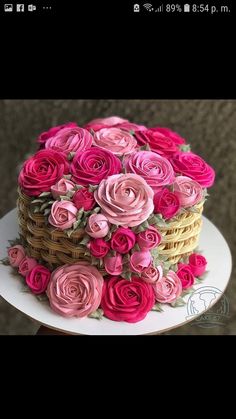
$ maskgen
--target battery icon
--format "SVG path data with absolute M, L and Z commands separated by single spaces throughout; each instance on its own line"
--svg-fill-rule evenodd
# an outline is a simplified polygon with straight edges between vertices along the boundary
M 184 12 L 190 12 L 190 5 L 189 4 L 185 4 L 184 7 Z

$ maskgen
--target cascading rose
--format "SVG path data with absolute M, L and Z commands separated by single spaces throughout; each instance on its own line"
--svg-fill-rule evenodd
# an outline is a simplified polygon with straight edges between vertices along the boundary
M 94 197 L 96 201 L 101 208 L 102 212 L 107 218 L 110 223 L 127 227 L 133 227 L 138 225 L 145 221 L 153 211 L 154 208 L 153 201 L 154 192 L 142 177 L 135 174 L 120 174 L 111 176 L 103 180 L 94 194 Z
M 72 152 L 83 151 L 91 147 L 92 145 L 93 138 L 90 132 L 80 127 L 67 127 L 62 129 L 58 132 L 52 137 L 46 140 L 45 147 L 47 149 L 53 149 L 57 151 L 67 153 Z
M 102 275 L 99 272 L 94 266 L 90 266 L 87 262 L 82 261 L 72 265 L 63 265 L 58 268 L 52 273 L 50 281 L 47 288 L 47 295 L 52 309 L 64 317 L 82 317 L 87 316 L 98 308 L 100 304 L 102 295 L 103 279 Z
M 105 128 L 100 130 L 95 133 L 93 141 L 94 145 L 101 148 L 106 149 L 119 156 L 126 155 L 132 153 L 135 149 L 137 145 L 137 141 L 130 133 L 118 128 L 112 128 Z

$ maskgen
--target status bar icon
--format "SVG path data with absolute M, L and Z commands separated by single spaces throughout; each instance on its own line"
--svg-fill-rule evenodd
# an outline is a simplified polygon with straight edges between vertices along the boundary
M 184 12 L 190 12 L 190 5 L 189 4 L 185 4 L 184 7 Z

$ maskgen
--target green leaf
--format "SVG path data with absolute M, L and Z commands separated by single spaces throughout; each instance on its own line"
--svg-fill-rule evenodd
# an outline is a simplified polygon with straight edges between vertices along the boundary
M 181 297 L 183 297 L 189 294 L 190 294 L 196 290 L 192 287 L 191 287 L 187 289 L 184 289 L 181 294 Z
M 164 312 L 163 311 L 163 310 L 160 303 L 156 303 L 151 310 L 152 311 Z
M 70 238 L 72 234 L 74 231 L 73 229 L 72 229 L 65 230 L 66 233 L 69 238 Z
M 132 136 L 133 135 L 135 134 L 135 131 L 131 129 L 129 132 Z
M 94 136 L 95 135 L 95 131 L 91 128 L 90 127 L 89 132 L 92 133 L 90 134 Z
M 139 150 L 146 151 L 151 151 L 150 147 L 148 143 L 147 143 L 139 148 L 141 149 Z
M 35 200 L 31 201 L 31 204 L 44 203 L 45 201 L 45 199 L 33 199 Z
M 84 188 L 84 186 L 76 184 L 74 188 L 75 188 L 76 191 Z
M 186 305 L 185 300 L 184 302 L 183 298 L 180 297 L 178 298 L 173 302 L 169 304 L 173 307 L 180 307 Z
M 30 293 L 31 292 L 29 287 L 25 284 L 22 284 L 21 288 L 21 292 L 25 292 Z
M 82 245 L 86 246 L 90 240 L 90 236 L 89 235 L 85 235 L 81 241 L 80 240 L 79 244 Z
M 80 224 L 80 220 L 78 220 L 74 222 L 73 225 L 73 230 L 76 230 Z
M 98 188 L 98 185 L 95 185 L 89 184 L 88 191 L 92 193 Z
M 190 152 L 191 150 L 191 148 L 189 144 L 182 144 L 184 145 L 180 145 L 180 147 L 179 147 L 181 151 L 186 152 Z
M 66 195 L 68 198 L 72 198 L 75 192 L 76 191 L 69 190 Z
M 10 264 L 8 257 L 2 259 L 1 258 L 0 263 L 6 266 L 9 266 Z
M 97 266 L 99 264 L 99 260 L 93 256 L 91 258 L 91 263 L 93 266 Z
M 69 174 L 67 175 L 63 175 L 63 179 L 64 177 L 65 179 L 70 180 L 72 176 L 73 175 Z
M 48 301 L 48 297 L 47 297 L 46 293 L 42 293 L 44 294 L 40 294 L 36 295 L 36 298 L 41 302 L 43 302 Z
M 42 212 L 48 207 L 49 203 L 47 202 L 45 202 L 45 203 L 41 205 L 40 210 L 40 212 Z
M 51 208 L 47 208 L 45 209 L 43 214 L 45 215 L 43 216 L 47 216 L 51 211 Z
M 118 229 L 118 226 L 113 224 L 110 229 L 110 232 L 113 233 Z
M 93 318 L 98 320 L 102 320 L 103 316 L 104 313 L 102 309 L 98 309 L 92 313 L 91 312 L 88 316 L 89 318 Z
M 49 197 L 51 194 L 51 192 L 43 192 L 38 196 L 41 197 Z
M 74 152 L 69 152 L 68 157 L 67 155 L 67 159 L 70 161 L 73 160 L 74 156 L 76 153 Z
M 37 206 L 33 209 L 33 213 L 39 213 L 40 212 L 40 208 L 41 207 Z
M 132 273 L 130 271 L 126 272 L 123 271 L 121 275 L 121 277 L 122 277 L 127 280 L 131 280 Z
M 101 209 L 100 207 L 95 207 L 92 212 L 93 213 L 99 213 Z
M 109 241 L 110 240 L 112 235 L 111 231 L 108 232 L 108 233 L 104 238 L 105 241 Z
M 205 273 L 201 276 L 196 278 L 198 278 L 198 280 L 203 281 L 206 277 L 208 275 L 209 271 L 205 271 Z

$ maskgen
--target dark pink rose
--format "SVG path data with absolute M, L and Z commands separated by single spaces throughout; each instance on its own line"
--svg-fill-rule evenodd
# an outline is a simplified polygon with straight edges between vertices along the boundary
M 161 266 L 153 267 L 155 266 L 151 265 L 149 267 L 144 269 L 141 275 L 141 279 L 146 282 L 152 284 L 154 284 L 162 278 L 163 274 L 163 270 Z
M 99 238 L 90 240 L 87 246 L 89 248 L 90 252 L 93 256 L 97 258 L 101 258 L 105 257 L 110 249 L 110 244 L 103 239 L 102 238 Z
M 133 231 L 128 228 L 119 227 L 113 234 L 111 240 L 111 248 L 116 251 L 122 254 L 125 254 L 129 252 L 134 246 L 136 241 L 136 237 Z
M 170 138 L 158 132 L 149 129 L 145 131 L 139 131 L 135 132 L 135 137 L 137 141 L 140 146 L 147 144 L 148 144 L 151 150 L 152 151 L 158 153 L 158 154 L 168 158 L 170 157 L 178 151 L 178 148 L 175 142 Z
M 33 156 L 26 160 L 20 172 L 18 179 L 19 184 L 22 189 L 27 195 L 32 196 L 37 196 L 44 192 L 50 192 L 51 186 L 55 185 L 63 176 L 64 174 L 68 174 L 69 170 L 69 166 L 68 162 L 63 154 L 52 150 L 40 150 Z
M 51 273 L 50 272 L 47 268 L 42 265 L 38 264 L 27 274 L 26 278 L 26 282 L 29 287 L 34 294 L 40 294 L 46 291 L 48 284 L 50 280 Z
M 161 134 L 168 138 L 169 138 L 174 141 L 177 145 L 185 144 L 186 142 L 184 138 L 183 138 L 177 133 L 173 131 L 168 128 L 164 127 L 154 127 L 149 129 L 151 130 L 151 131 L 160 133 Z
M 90 132 L 80 127 L 69 127 L 62 129 L 55 135 L 47 140 L 45 144 L 45 149 L 53 149 L 60 152 L 67 154 L 71 152 L 83 151 L 90 148 L 92 146 L 93 138 Z
M 179 199 L 175 194 L 171 192 L 166 188 L 164 188 L 164 189 L 156 194 L 155 193 L 154 200 L 154 213 L 158 214 L 162 214 L 165 219 L 169 219 L 173 217 L 177 214 L 180 208 L 180 204 Z
M 200 254 L 194 253 L 190 255 L 189 260 L 189 265 L 194 276 L 197 277 L 198 277 L 204 274 L 205 270 L 206 272 L 207 261 L 204 256 L 203 256 Z
M 104 128 L 115 126 L 118 124 L 129 122 L 128 120 L 115 116 L 111 116 L 111 117 L 95 119 L 87 123 L 84 127 L 85 128 L 88 130 L 92 129 L 92 130 L 96 132 L 97 131 Z
M 60 196 L 62 195 L 63 196 L 67 194 L 67 192 L 74 190 L 75 184 L 69 180 L 63 178 L 59 180 L 55 185 L 51 186 L 51 192 L 54 199 L 56 199 Z
M 22 259 L 19 265 L 18 270 L 19 274 L 25 277 L 26 276 L 27 276 L 30 271 L 38 264 L 36 260 L 27 256 L 25 256 L 24 259 Z
M 125 279 L 115 276 L 104 282 L 102 299 L 101 304 L 105 316 L 114 321 L 123 321 L 133 323 L 143 320 L 154 305 L 155 299 L 153 288 L 151 285 L 146 283 L 137 277 L 132 277 L 130 282 Z
M 178 270 L 176 273 L 180 279 L 182 284 L 182 288 L 185 289 L 190 288 L 194 283 L 194 281 L 195 279 L 190 266 L 186 264 L 179 263 L 178 266 Z
M 89 211 L 89 210 L 93 209 L 96 203 L 94 198 L 94 194 L 91 192 L 89 192 L 88 188 L 80 188 L 73 196 L 73 201 L 78 210 L 79 209 L 83 207 L 85 211 Z
M 121 161 L 112 153 L 110 151 L 95 147 L 82 152 L 77 152 L 74 157 L 71 166 L 72 180 L 81 185 L 87 185 L 91 184 L 96 185 L 100 184 L 101 180 L 106 178 L 111 175 L 120 173 L 122 168 Z
M 199 156 L 191 152 L 180 152 L 173 155 L 170 161 L 176 173 L 180 175 L 187 176 L 199 183 L 203 187 L 207 188 L 212 186 L 214 182 L 215 177 L 215 173 L 213 168 L 209 165 Z
M 152 261 L 152 259 L 151 255 L 149 251 L 137 251 L 132 254 L 130 258 L 130 270 L 133 272 L 142 273 L 145 269 L 149 267 Z
M 182 291 L 182 284 L 180 279 L 175 272 L 170 270 L 166 275 L 164 278 L 164 276 L 153 285 L 156 301 L 162 303 L 169 303 L 173 302 L 181 295 Z
M 123 266 L 122 257 L 121 255 L 117 253 L 115 256 L 105 256 L 104 260 L 104 264 L 106 272 L 111 275 L 116 275 L 116 276 L 121 274 L 123 270 Z
M 13 267 L 17 267 L 19 266 L 21 261 L 24 259 L 25 255 L 25 251 L 22 245 L 15 245 L 8 249 L 8 258 L 11 266 Z
M 76 127 L 77 125 L 77 124 L 73 122 L 69 122 L 69 123 L 57 126 L 51 128 L 47 131 L 40 134 L 37 140 L 38 143 L 40 144 L 41 148 L 44 148 L 45 142 L 46 142 L 48 138 L 52 137 L 55 135 L 62 129 L 70 127 Z
M 137 242 L 141 250 L 145 250 L 144 251 L 152 249 L 159 245 L 159 242 L 160 244 L 162 238 L 160 234 L 155 227 L 151 226 L 144 231 L 137 234 Z
M 48 218 L 48 222 L 55 227 L 61 230 L 63 230 L 71 228 L 76 220 L 76 216 L 78 211 L 74 204 L 70 201 L 65 200 L 61 201 L 55 201 L 52 206 L 51 208 L 51 212 Z

